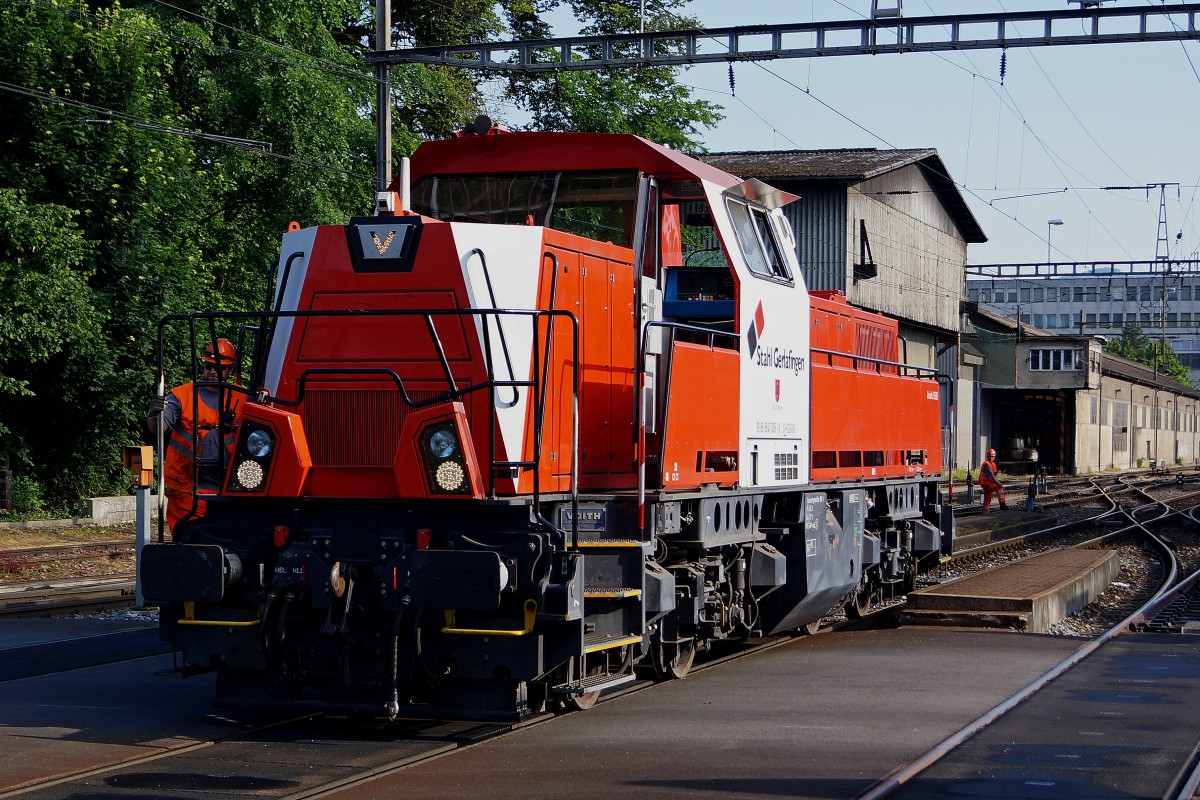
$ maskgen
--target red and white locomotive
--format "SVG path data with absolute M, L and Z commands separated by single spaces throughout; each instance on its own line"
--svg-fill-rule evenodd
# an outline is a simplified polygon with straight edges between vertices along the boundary
M 233 452 L 220 454 L 221 489 L 167 541 L 145 547 L 141 569 L 146 600 L 162 605 L 162 636 L 181 651 L 188 669 L 218 669 L 218 700 L 246 704 L 314 704 L 356 714 L 519 717 L 552 704 L 586 708 L 602 689 L 633 680 L 637 668 L 668 678 L 686 674 L 696 650 L 716 641 L 805 628 L 842 602 L 858 614 L 878 595 L 904 593 L 950 546 L 953 519 L 940 506 L 941 438 L 938 383 L 933 372 L 898 364 L 896 321 L 852 308 L 838 293 L 808 293 L 796 264 L 794 235 L 779 207 L 796 198 L 630 135 L 501 132 L 493 129 L 421 146 L 412 159 L 411 210 L 400 181 L 380 196 L 375 216 L 285 233 L 271 308 L 254 314 L 196 314 L 187 320 L 200 347 L 238 322 L 249 371 Z

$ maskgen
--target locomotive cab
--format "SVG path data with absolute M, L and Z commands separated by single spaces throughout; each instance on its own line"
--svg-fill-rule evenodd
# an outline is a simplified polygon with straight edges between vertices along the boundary
M 685 675 L 696 652 L 717 641 L 804 627 L 847 598 L 859 612 L 880 594 L 905 591 L 945 544 L 936 497 L 940 435 L 935 380 L 895 363 L 895 325 L 829 298 L 809 298 L 796 260 L 794 235 L 780 209 L 795 198 L 757 181 L 744 181 L 635 136 L 514 132 L 424 144 L 413 157 L 412 209 L 397 209 L 387 197 L 375 216 L 285 233 L 272 301 L 262 312 L 189 316 L 212 328 L 243 324 L 254 357 L 235 441 L 220 492 L 143 559 L 147 599 L 163 605 L 162 630 L 192 669 L 217 668 L 219 699 L 236 704 L 299 704 L 381 715 L 521 717 L 550 705 L 586 708 L 601 690 L 633 680 L 637 668 L 665 678 Z M 910 397 L 914 412 L 904 431 L 889 427 L 886 401 Z M 867 334 L 847 341 L 825 331 L 860 325 Z

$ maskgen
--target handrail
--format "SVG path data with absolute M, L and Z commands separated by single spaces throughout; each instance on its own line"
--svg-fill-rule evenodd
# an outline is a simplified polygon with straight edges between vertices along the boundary
M 259 401 L 294 407 L 302 401 L 310 379 L 317 375 L 378 375 L 394 382 L 404 403 L 410 408 L 421 408 L 452 400 L 477 391 L 488 390 L 494 402 L 497 387 L 529 388 L 531 401 L 537 401 L 533 461 L 504 461 L 503 466 L 528 466 L 534 470 L 533 508 L 537 521 L 553 533 L 564 547 L 568 546 L 567 534 L 541 513 L 541 441 L 545 418 L 544 406 L 548 390 L 550 351 L 555 317 L 570 319 L 572 346 L 571 361 L 572 413 L 570 494 L 572 507 L 572 547 L 577 546 L 578 493 L 579 475 L 580 335 L 578 318 L 568 310 L 444 308 L 440 309 L 338 309 L 237 312 L 202 312 L 163 316 L 158 325 L 159 384 L 163 384 L 164 343 L 167 325 L 178 322 L 187 323 L 192 354 L 197 352 L 196 324 L 207 321 L 211 340 L 216 340 L 216 322 L 255 321 L 263 328 L 269 321 L 272 327 L 281 319 L 400 317 L 423 317 L 447 384 L 446 393 L 429 399 L 418 401 L 409 396 L 403 380 L 394 370 L 383 368 L 312 368 L 303 371 L 296 380 L 294 397 L 290 400 L 269 393 L 262 387 L 247 388 L 223 381 L 198 383 L 215 385 L 222 391 L 237 391 L 257 396 Z M 533 376 L 527 380 L 496 380 L 490 347 L 486 348 L 484 364 L 489 380 L 464 386 L 457 385 L 434 323 L 433 317 L 468 317 L 516 316 L 529 318 L 532 330 Z M 498 466 L 494 440 L 497 412 L 493 401 L 488 410 L 490 425 L 489 456 L 490 484 L 494 492 L 494 473 Z M 545 318 L 547 335 L 544 356 L 540 342 L 539 322 Z M 159 436 L 159 486 L 163 485 L 162 467 L 165 445 Z M 222 475 L 229 457 L 222 447 L 218 457 Z M 160 542 L 165 528 L 165 512 L 160 500 Z M 255 355 L 257 365 L 270 357 L 269 349 Z M 193 496 L 198 495 L 198 473 L 193 476 Z M 505 342 L 506 365 L 512 377 L 512 368 Z M 198 430 L 193 430 L 194 443 L 198 446 Z M 196 361 L 192 359 L 192 375 L 196 376 Z M 483 326 L 485 343 L 490 326 Z
M 463 635 L 494 636 L 514 637 L 527 635 L 534 630 L 538 607 L 537 601 L 533 599 L 527 599 L 524 604 L 523 611 L 523 627 L 519 629 L 488 629 L 456 628 L 455 611 L 447 608 L 444 612 L 447 625 L 441 629 L 441 633 Z
M 936 368 L 924 367 L 896 362 L 843 352 L 812 347 L 810 351 L 813 355 L 818 354 L 830 356 L 828 366 L 833 366 L 832 357 L 849 358 L 853 363 L 853 369 L 859 369 L 859 361 L 876 366 L 876 372 L 882 374 L 879 368 L 884 366 L 897 368 L 904 377 L 915 377 L 925 379 L 936 379 L 941 373 Z
M 664 375 L 663 386 L 669 386 L 670 368 L 673 361 L 672 354 L 676 330 L 683 330 L 709 335 L 709 348 L 715 347 L 715 340 L 718 336 L 733 339 L 736 347 L 740 348 L 740 335 L 726 331 L 683 323 L 649 320 L 642 327 L 637 369 L 634 382 L 635 390 L 635 426 L 637 430 L 637 460 L 638 470 L 637 493 L 639 540 L 644 540 L 646 527 L 645 514 L 646 482 L 646 447 L 645 424 L 643 409 L 645 393 L 646 363 L 650 328 L 660 328 L 670 331 L 670 341 L 663 353 L 667 368 L 664 373 L 660 364 L 660 371 Z M 660 430 L 665 430 L 665 412 L 659 416 Z M 659 452 L 660 464 L 663 455 Z M 665 448 L 665 436 L 662 444 Z
M 464 267 L 475 254 L 479 256 L 489 300 L 492 309 L 497 309 L 497 304 L 485 254 L 481 248 L 476 247 L 467 252 L 463 257 Z M 497 318 L 497 329 L 500 339 L 501 351 L 504 357 L 506 369 L 510 380 L 515 380 L 515 375 L 503 326 Z M 515 405 L 518 400 L 518 394 L 514 388 L 512 405 Z

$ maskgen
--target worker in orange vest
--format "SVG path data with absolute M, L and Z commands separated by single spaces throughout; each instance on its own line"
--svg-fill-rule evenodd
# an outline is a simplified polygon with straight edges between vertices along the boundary
M 980 467 L 979 484 L 983 492 L 983 511 L 988 514 L 993 494 L 999 499 L 999 509 L 1007 509 L 1005 492 L 997 477 L 998 469 L 995 461 L 997 452 L 993 449 L 988 449 L 987 458 Z
M 167 520 L 172 530 L 183 520 L 204 516 L 206 503 L 193 495 L 193 486 L 198 486 L 200 494 L 217 492 L 221 481 L 218 442 L 223 442 L 226 449 L 224 465 L 228 465 L 236 440 L 236 427 L 244 394 L 226 387 L 218 394 L 217 380 L 229 381 L 236 359 L 235 348 L 226 338 L 216 340 L 216 353 L 211 342 L 204 351 L 202 381 L 179 386 L 152 402 L 147 422 L 150 432 L 156 436 L 161 423 L 165 450 L 163 473 L 167 501 Z M 192 447 L 198 443 L 198 457 Z

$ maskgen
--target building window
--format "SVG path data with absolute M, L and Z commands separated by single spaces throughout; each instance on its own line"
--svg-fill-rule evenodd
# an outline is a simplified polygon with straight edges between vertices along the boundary
M 1059 302 L 1071 302 L 1071 289 L 1068 287 L 1064 287 L 1059 290 Z
M 1178 322 L 1177 313 L 1166 313 L 1166 324 L 1169 326 L 1177 326 Z
M 1044 302 L 1044 288 L 1038 287 L 1033 289 L 1032 298 L 1034 302 Z
M 1114 325 L 1123 325 L 1124 320 L 1124 316 L 1122 312 L 1117 312 L 1112 314 L 1112 321 Z
M 1140 300 L 1143 302 L 1149 302 L 1151 299 L 1151 288 L 1148 284 L 1140 287 Z
M 1033 314 L 1033 322 L 1032 324 L 1036 327 L 1040 328 L 1044 327 L 1045 319 L 1043 314 Z
M 978 302 L 985 304 L 990 303 L 990 293 L 986 290 L 981 290 L 978 294 Z
M 1192 301 L 1192 285 L 1185 284 L 1180 287 L 1180 299 L 1184 301 Z
M 1020 295 L 1020 302 L 1027 303 L 1031 301 L 1031 292 L 1030 288 L 1026 287 L 1022 287 L 1019 291 Z
M 1113 301 L 1124 301 L 1126 298 L 1126 291 L 1124 286 L 1119 285 L 1111 287 L 1111 297 Z
M 1078 362 L 1075 351 L 1066 349 L 1032 348 L 1030 352 L 1029 363 L 1030 369 L 1036 371 L 1060 371 L 1075 370 Z
M 1020 316 L 1020 323 L 1028 325 L 1032 324 L 1031 316 L 1030 314 L 1022 313 Z
M 1150 323 L 1150 314 L 1147 312 L 1142 312 L 1140 315 L 1140 324 L 1144 327 Z
M 980 295 L 980 291 L 977 289 L 968 289 L 968 297 L 969 301 L 974 302 L 979 301 Z
M 1100 312 L 1099 317 L 1099 323 L 1103 326 L 1107 326 L 1111 324 L 1111 318 L 1109 313 Z
M 1097 313 L 1087 313 L 1086 316 L 1086 325 L 1095 325 L 1097 321 Z
M 1192 314 L 1189 312 L 1181 312 L 1179 315 L 1179 320 L 1182 325 L 1189 325 L 1192 321 Z
M 1015 304 L 1019 301 L 1017 300 L 1018 294 L 1016 289 L 1009 289 L 1007 295 L 1008 293 L 1008 303 Z
M 1084 298 L 1084 287 L 1078 286 L 1074 288 L 1074 302 L 1083 302 Z

